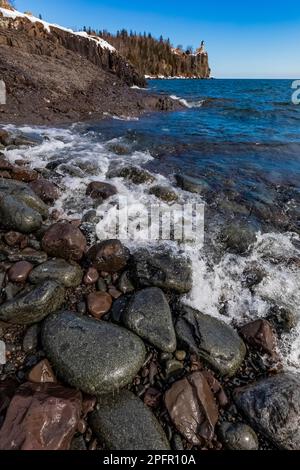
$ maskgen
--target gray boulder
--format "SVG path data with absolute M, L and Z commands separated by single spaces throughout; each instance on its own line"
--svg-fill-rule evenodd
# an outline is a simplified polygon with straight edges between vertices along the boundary
M 81 267 L 76 263 L 69 263 L 63 259 L 53 259 L 45 262 L 46 263 L 41 264 L 32 270 L 29 277 L 29 281 L 33 284 L 37 284 L 45 280 L 54 280 L 66 287 L 76 287 L 80 284 L 82 280 L 83 274 Z

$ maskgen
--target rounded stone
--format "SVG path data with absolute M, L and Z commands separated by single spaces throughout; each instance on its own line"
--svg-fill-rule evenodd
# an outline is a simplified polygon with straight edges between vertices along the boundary
M 50 181 L 41 178 L 34 181 L 30 183 L 30 187 L 39 198 L 46 203 L 51 203 L 58 199 L 60 194 L 60 192 L 58 188 L 55 184 Z
M 34 268 L 31 272 L 29 277 L 29 281 L 34 284 L 37 284 L 43 281 L 48 280 L 54 280 L 62 284 L 66 287 L 77 287 L 81 283 L 83 274 L 82 270 L 79 265 L 73 262 L 69 263 L 63 259 L 53 259 L 45 262 Z
M 33 268 L 32 264 L 26 261 L 20 261 L 16 263 L 9 269 L 8 273 L 8 277 L 11 282 L 22 283 L 24 283 L 27 279 L 29 275 Z
M 49 316 L 44 323 L 42 331 L 42 344 L 48 358 L 60 378 L 75 387 L 86 393 L 100 395 L 116 391 L 130 383 L 144 363 L 146 352 L 143 342 L 137 336 L 123 328 L 107 322 L 102 322 L 89 318 L 80 317 L 71 312 L 66 311 Z
M 42 240 L 42 248 L 50 256 L 62 258 L 69 260 L 79 261 L 82 257 L 86 249 L 86 240 L 79 228 L 66 221 L 62 221 L 51 226 L 46 232 Z
M 92 266 L 96 268 L 99 272 L 104 271 L 109 273 L 113 272 L 117 272 L 125 268 L 129 259 L 130 254 L 128 249 L 122 245 L 122 243 L 118 240 L 106 240 L 91 247 L 88 252 L 87 255 L 88 260 L 91 262 Z
M 87 302 L 89 313 L 94 316 L 94 317 L 99 319 L 105 314 L 109 311 L 112 305 L 112 298 L 108 293 L 102 292 L 92 292 L 94 293 L 90 293 L 87 297 Z
M 247 425 L 242 423 L 233 423 L 225 422 L 221 424 L 219 431 L 220 437 L 223 443 L 227 449 L 234 450 L 258 450 L 259 445 L 257 436 L 253 429 Z
M 87 195 L 94 199 L 103 198 L 101 199 L 106 199 L 118 193 L 117 192 L 116 187 L 108 183 L 102 182 L 92 181 L 88 186 L 86 191 L 86 195 Z
M 84 284 L 89 285 L 95 284 L 98 280 L 99 278 L 99 274 L 97 270 L 94 268 L 92 267 L 88 269 L 85 275 L 83 280 Z

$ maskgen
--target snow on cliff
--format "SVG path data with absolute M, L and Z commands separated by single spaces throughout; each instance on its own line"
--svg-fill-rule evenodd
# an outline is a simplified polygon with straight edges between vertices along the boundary
M 15 10 L 8 10 L 0 7 L 0 13 L 5 17 L 13 19 L 20 18 L 25 18 L 29 20 L 34 23 L 34 22 L 38 22 L 42 24 L 47 32 L 51 34 L 51 28 L 57 28 L 61 30 L 69 33 L 73 35 L 83 37 L 95 42 L 103 49 L 109 49 L 112 53 L 117 50 L 107 42 L 101 38 L 94 36 L 88 35 L 85 31 L 76 32 L 71 29 L 65 28 L 59 25 L 49 23 L 31 15 L 21 13 Z

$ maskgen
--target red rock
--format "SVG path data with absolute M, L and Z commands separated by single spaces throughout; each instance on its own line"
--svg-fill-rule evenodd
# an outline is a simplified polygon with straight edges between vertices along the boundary
M 157 408 L 159 405 L 161 398 L 162 395 L 160 391 L 154 388 L 150 387 L 151 388 L 148 388 L 144 396 L 144 398 L 143 400 L 145 404 L 146 405 L 151 408 Z
M 81 219 L 74 219 L 70 221 L 70 224 L 76 227 L 80 227 L 81 223 L 82 223 Z
M 219 381 L 215 378 L 212 372 L 207 370 L 203 370 L 202 373 L 206 379 L 212 391 L 217 398 L 218 402 L 221 407 L 226 407 L 229 402 L 227 396 L 224 391 L 222 386 Z
M 49 362 L 47 359 L 44 359 L 41 361 L 32 368 L 28 375 L 28 379 L 30 382 L 41 383 L 56 383 L 57 381 L 55 375 Z
M 10 140 L 10 136 L 8 132 L 4 130 L 0 130 L 0 144 L 4 145 L 5 146 L 9 145 Z
M 98 271 L 94 268 L 89 268 L 86 273 L 83 280 L 84 284 L 89 285 L 95 284 L 99 278 L 99 276 Z
M 7 411 L 5 420 L 0 432 L 0 450 L 69 450 L 72 439 L 77 430 L 80 417 L 82 401 L 82 397 L 80 392 L 72 389 L 66 388 L 60 385 L 50 383 L 38 384 L 27 382 L 20 387 L 11 401 Z
M 201 445 L 205 441 L 209 441 L 213 438 L 215 426 L 218 420 L 218 409 L 211 390 L 207 381 L 201 372 L 196 372 L 183 379 L 174 383 L 165 395 L 165 404 L 171 419 L 179 432 L 193 445 Z
M 51 226 L 46 232 L 42 240 L 42 249 L 51 256 L 63 258 L 69 260 L 79 261 L 82 257 L 86 249 L 86 239 L 79 229 L 66 221 L 61 221 Z
M 37 180 L 30 183 L 30 186 L 37 196 L 46 203 L 52 203 L 58 199 L 60 195 L 60 191 L 59 190 L 55 184 L 45 179 L 37 179 Z
M 107 293 L 101 292 L 93 292 L 88 295 L 87 300 L 88 309 L 90 314 L 99 319 L 105 314 L 109 311 L 112 305 L 112 300 L 111 296 Z
M 249 345 L 255 346 L 272 356 L 276 356 L 277 339 L 271 325 L 267 320 L 263 319 L 259 319 L 245 325 L 241 327 L 239 331 L 241 335 Z
M 33 268 L 32 264 L 26 261 L 20 261 L 16 263 L 9 269 L 8 273 L 8 277 L 11 282 L 22 283 L 24 283 L 27 279 L 30 273 Z
M 96 182 L 94 181 L 89 184 L 85 193 L 89 196 L 94 199 L 100 199 L 98 198 L 106 199 L 118 193 L 116 189 L 115 186 L 112 185 L 108 183 L 102 182 Z
M 13 179 L 20 181 L 26 182 L 30 182 L 34 181 L 38 178 L 38 174 L 36 171 L 27 169 L 22 167 L 18 167 L 16 166 L 12 168 L 11 174 Z
M 118 240 L 106 240 L 95 245 L 90 248 L 87 254 L 87 257 L 90 261 L 93 266 L 99 271 L 105 271 L 109 273 L 119 271 L 125 268 L 129 259 L 130 254 L 128 249 L 122 245 L 122 243 Z

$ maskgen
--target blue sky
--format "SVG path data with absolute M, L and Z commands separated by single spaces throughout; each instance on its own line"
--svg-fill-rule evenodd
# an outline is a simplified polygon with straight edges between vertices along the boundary
M 300 78 L 300 0 L 294 0 L 249 0 L 245 2 L 229 0 L 186 0 L 185 2 L 173 0 L 59 0 L 15 0 L 16 8 L 21 11 L 29 10 L 36 15 L 41 14 L 45 20 L 78 29 L 85 25 L 114 32 L 123 27 L 141 32 L 146 31 L 158 36 L 169 37 L 174 45 L 180 44 L 197 46 L 203 38 L 208 49 L 213 76 L 223 78 L 235 77 L 250 78 Z

